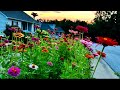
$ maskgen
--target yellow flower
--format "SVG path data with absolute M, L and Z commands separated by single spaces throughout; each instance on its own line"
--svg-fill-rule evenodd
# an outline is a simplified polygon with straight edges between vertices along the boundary
M 21 52 L 25 52 L 28 51 L 22 48 L 17 51 Z
M 17 38 L 21 38 L 24 37 L 24 34 L 23 34 L 19 32 L 15 33 L 13 33 L 13 36 Z

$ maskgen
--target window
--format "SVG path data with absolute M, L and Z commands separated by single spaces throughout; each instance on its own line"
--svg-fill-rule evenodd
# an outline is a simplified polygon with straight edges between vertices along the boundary
M 27 30 L 27 23 L 26 22 L 22 22 L 22 26 L 23 30 Z
M 18 26 L 18 22 L 16 21 L 14 21 L 14 25 L 17 26 Z
M 12 26 L 18 26 L 18 22 L 16 21 L 12 21 Z
M 12 27 L 14 24 L 13 23 L 15 22 L 12 21 Z

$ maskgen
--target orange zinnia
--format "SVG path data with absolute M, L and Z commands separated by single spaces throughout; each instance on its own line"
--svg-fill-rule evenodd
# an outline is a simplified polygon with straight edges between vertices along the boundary
M 47 49 L 43 49 L 42 52 L 46 52 L 47 54 L 48 50 Z
M 92 59 L 90 58 L 94 59 L 94 56 L 90 54 L 86 54 L 85 57 L 87 57 L 88 59 Z
M 20 52 L 26 52 L 28 50 L 26 50 L 22 48 L 22 49 L 17 50 Z
M 15 33 L 13 33 L 13 36 L 17 38 L 21 38 L 24 37 L 24 34 L 23 34 L 19 32 Z

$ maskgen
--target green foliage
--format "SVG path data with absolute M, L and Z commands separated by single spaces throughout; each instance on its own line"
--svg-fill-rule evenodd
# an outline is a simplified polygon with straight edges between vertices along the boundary
M 89 53 L 79 41 L 75 41 L 68 38 L 68 42 L 71 44 L 69 44 L 66 42 L 62 41 L 64 40 L 63 38 L 58 39 L 60 40 L 49 39 L 49 42 L 46 41 L 42 38 L 40 38 L 41 43 L 39 44 L 36 43 L 31 40 L 31 38 L 30 37 L 29 42 L 34 44 L 34 47 L 30 48 L 25 48 L 26 52 L 20 52 L 17 50 L 13 51 L 12 49 L 13 45 L 4 48 L 0 48 L 1 49 L 0 58 L 0 78 L 3 79 L 87 79 L 91 78 L 90 60 L 88 60 L 85 56 L 85 54 Z M 7 73 L 8 69 L 13 65 L 19 67 L 21 70 L 21 72 L 19 76 L 15 78 L 11 76 Z M 38 68 L 37 70 L 29 68 L 30 63 L 31 64 L 34 64 L 38 66 Z M 48 62 L 52 62 L 54 66 L 50 66 L 46 63 Z M 42 52 L 43 48 L 44 47 L 49 51 L 47 52 Z M 73 67 L 72 63 L 75 63 L 75 66 Z M 61 60 L 61 58 L 62 57 L 65 59 Z M 16 45 L 19 46 L 19 45 L 20 44 Z M 58 49 L 55 48 L 58 47 Z M 68 49 L 69 47 L 70 49 L 70 50 Z M 55 44 L 58 43 L 60 44 Z

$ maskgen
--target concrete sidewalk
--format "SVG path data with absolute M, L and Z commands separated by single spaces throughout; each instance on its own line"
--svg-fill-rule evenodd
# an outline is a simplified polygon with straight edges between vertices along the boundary
M 119 77 L 118 76 L 114 74 L 114 72 L 108 65 L 104 60 L 101 60 L 98 65 L 96 69 L 95 73 L 93 77 L 97 79 L 119 79 Z M 94 59 L 92 63 L 92 66 L 95 66 L 97 62 L 98 59 Z M 94 68 L 93 67 L 93 69 L 94 69 Z

